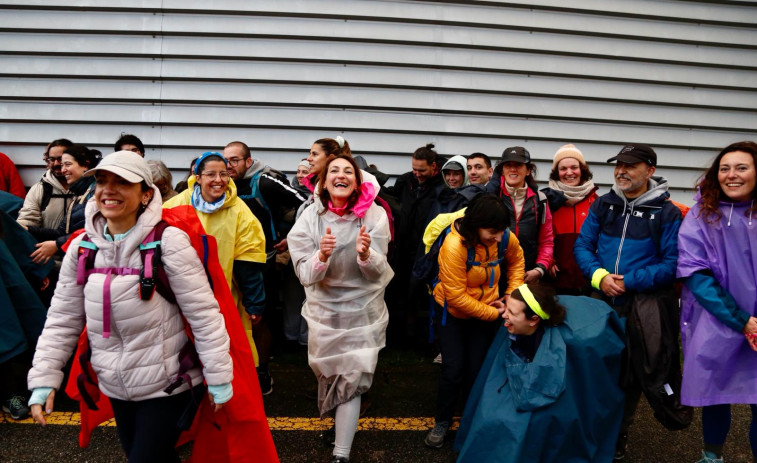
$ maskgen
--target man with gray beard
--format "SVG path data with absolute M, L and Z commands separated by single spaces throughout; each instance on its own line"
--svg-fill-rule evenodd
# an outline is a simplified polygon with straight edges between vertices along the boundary
M 592 205 L 574 247 L 576 261 L 596 292 L 595 296 L 604 300 L 617 311 L 620 316 L 626 318 L 626 359 L 620 385 L 626 393 L 626 403 L 616 448 L 615 461 L 623 459 L 627 444 L 627 433 L 642 392 L 646 395 L 659 421 L 673 429 L 657 415 L 667 405 L 666 400 L 673 402 L 673 413 L 690 418 L 690 410 L 680 406 L 680 366 L 678 348 L 677 296 L 673 287 L 678 256 L 677 235 L 682 220 L 680 211 L 669 199 L 667 179 L 654 175 L 658 157 L 651 147 L 640 144 L 627 145 L 607 162 L 616 162 L 614 173 L 615 183 L 610 192 L 597 199 Z M 664 388 L 666 396 L 659 396 L 654 388 Z M 650 329 L 646 324 L 655 317 L 658 322 Z M 652 368 L 645 364 L 645 354 L 652 359 Z M 665 378 L 659 385 L 655 381 L 660 378 Z M 654 316 L 641 315 L 650 313 Z

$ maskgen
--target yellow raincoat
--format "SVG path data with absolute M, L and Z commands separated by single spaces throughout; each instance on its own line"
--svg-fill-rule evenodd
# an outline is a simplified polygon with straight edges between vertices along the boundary
M 211 214 L 206 213 L 196 210 L 197 215 L 204 227 L 206 232 L 216 238 L 218 249 L 219 261 L 225 275 L 238 309 L 252 349 L 256 365 L 258 364 L 258 356 L 252 337 L 252 330 L 250 320 L 241 303 L 241 292 L 233 278 L 233 261 L 238 260 L 265 264 L 266 260 L 264 232 L 260 223 L 250 210 L 238 196 L 234 182 L 230 178 L 226 192 L 226 198 L 222 207 L 218 210 Z M 162 207 L 167 208 L 184 205 L 191 205 L 191 197 L 196 181 L 194 176 L 190 176 L 187 189 L 164 203 Z

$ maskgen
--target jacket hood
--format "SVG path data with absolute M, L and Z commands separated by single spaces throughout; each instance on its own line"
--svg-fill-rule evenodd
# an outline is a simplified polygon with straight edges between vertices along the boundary
M 258 171 L 264 168 L 265 166 L 260 160 L 256 159 L 253 158 L 253 162 L 250 167 L 249 167 L 245 173 L 243 178 L 245 179 L 249 179 Z
M 636 206 L 641 205 L 648 204 L 662 197 L 669 197 L 668 188 L 669 186 L 666 178 L 659 176 L 653 176 L 648 180 L 647 191 L 638 197 L 631 201 L 628 201 L 623 193 L 618 189 L 617 184 L 613 184 L 612 191 L 628 205 Z
M 230 177 L 226 190 L 226 197 L 223 205 L 221 209 L 225 208 L 230 207 L 231 203 L 237 196 L 237 189 L 236 185 Z M 188 180 L 188 189 L 190 192 L 194 190 L 194 185 L 197 183 L 194 175 L 191 175 Z
M 361 193 L 357 202 L 353 207 L 353 212 L 360 217 L 362 217 L 378 195 L 381 188 L 375 176 L 361 169 L 362 184 L 361 182 Z M 317 201 L 319 211 L 323 210 L 324 206 L 320 201 Z M 319 184 L 317 188 L 319 192 L 322 188 Z M 314 192 L 314 196 L 318 196 L 318 194 Z
M 50 184 L 55 188 L 60 190 L 64 192 L 68 192 L 68 188 L 64 188 L 59 180 L 55 176 L 49 168 L 42 176 L 42 181 Z
M 467 162 L 466 158 L 460 155 L 455 155 L 443 164 L 441 171 L 442 173 L 442 178 L 444 181 L 445 185 L 449 187 L 444 176 L 443 171 L 449 168 L 448 166 L 453 163 L 459 164 L 462 168 L 462 170 L 464 177 L 463 185 L 461 186 L 466 186 L 470 184 L 467 172 Z

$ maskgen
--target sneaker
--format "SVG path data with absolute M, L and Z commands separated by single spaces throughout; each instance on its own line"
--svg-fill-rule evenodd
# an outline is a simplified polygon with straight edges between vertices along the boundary
M 21 420 L 27 418 L 29 415 L 30 411 L 26 404 L 26 399 L 22 396 L 15 395 L 10 398 L 4 402 L 2 408 L 3 412 L 10 414 L 11 418 L 15 420 Z
M 326 446 L 334 446 L 335 444 L 335 426 L 331 426 L 328 430 L 324 431 L 321 435 L 321 438 L 323 442 Z
M 329 463 L 348 463 L 349 461 L 349 459 L 345 457 L 341 456 L 333 455 L 331 459 L 330 458 Z
M 618 439 L 616 443 L 616 447 L 613 459 L 613 461 L 620 461 L 624 459 L 626 454 L 627 448 L 628 434 L 624 433 L 619 435 Z
M 723 463 L 723 458 L 717 458 L 711 453 L 707 452 L 703 450 L 702 453 L 702 459 L 699 460 L 695 463 Z
M 427 447 L 434 448 L 440 448 L 443 446 L 445 438 L 450 426 L 448 422 L 445 421 L 441 422 L 437 422 L 434 427 L 427 435 L 424 442 Z
M 262 395 L 265 396 L 271 394 L 273 391 L 273 386 L 274 382 L 272 378 L 268 372 L 258 372 L 258 378 Z
M 433 363 L 436 364 L 441 364 L 442 362 L 442 354 L 440 353 L 433 359 Z

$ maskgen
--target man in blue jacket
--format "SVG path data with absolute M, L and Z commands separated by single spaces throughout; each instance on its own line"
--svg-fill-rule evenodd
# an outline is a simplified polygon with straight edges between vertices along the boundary
M 639 144 L 625 145 L 618 154 L 607 161 L 616 163 L 614 172 L 615 182 L 610 192 L 597 199 L 592 205 L 574 247 L 576 260 L 583 273 L 602 298 L 623 316 L 629 315 L 629 308 L 636 294 L 672 290 L 678 256 L 677 237 L 682 218 L 680 211 L 669 199 L 667 179 L 654 175 L 658 157 L 650 146 Z M 627 433 L 642 391 L 641 381 L 630 368 L 625 383 L 626 403 L 622 425 L 616 447 L 615 461 L 620 460 L 625 456 Z

